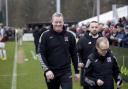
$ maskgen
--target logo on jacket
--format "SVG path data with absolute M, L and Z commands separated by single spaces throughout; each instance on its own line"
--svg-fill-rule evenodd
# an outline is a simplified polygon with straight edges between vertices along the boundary
M 68 38 L 68 36 L 65 36 L 64 38 L 65 42 L 69 41 Z
M 111 57 L 107 57 L 107 61 L 108 63 L 112 62 Z
M 48 38 L 52 39 L 55 37 L 51 36 Z
M 88 42 L 88 44 L 91 44 L 93 42 Z
M 96 59 L 95 62 L 98 62 L 98 59 Z

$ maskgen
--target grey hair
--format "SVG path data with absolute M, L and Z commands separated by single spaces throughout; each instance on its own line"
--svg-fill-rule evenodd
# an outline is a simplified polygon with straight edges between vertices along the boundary
M 52 19 L 54 17 L 63 17 L 63 14 L 58 12 L 56 12 L 52 15 Z

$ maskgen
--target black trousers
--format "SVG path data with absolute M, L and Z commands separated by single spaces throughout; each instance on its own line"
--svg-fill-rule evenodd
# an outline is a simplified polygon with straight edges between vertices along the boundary
M 83 86 L 83 89 L 91 89 L 91 87 L 87 86 Z
M 65 72 L 67 73 L 62 73 L 56 76 L 55 74 L 55 78 L 52 80 L 47 80 L 46 77 L 45 77 L 48 89 L 60 89 L 60 87 L 63 89 L 72 89 L 72 81 L 71 72 Z

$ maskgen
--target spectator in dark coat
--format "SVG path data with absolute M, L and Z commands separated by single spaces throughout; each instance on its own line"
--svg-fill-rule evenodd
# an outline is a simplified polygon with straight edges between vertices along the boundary
M 38 24 L 37 26 L 34 27 L 33 32 L 34 41 L 36 54 L 40 53 L 38 51 L 39 39 L 42 33 L 48 29 L 43 28 L 39 28 Z
M 122 47 L 127 48 L 128 48 L 128 26 L 127 24 L 124 28 L 125 33 L 122 39 L 119 39 L 119 42 L 122 43 Z

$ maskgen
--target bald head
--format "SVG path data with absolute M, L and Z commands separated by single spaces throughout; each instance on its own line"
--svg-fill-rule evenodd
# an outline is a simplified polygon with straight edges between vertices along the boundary
M 109 42 L 107 38 L 105 37 L 102 37 L 98 38 L 96 42 L 96 46 L 101 48 L 102 47 L 109 47 Z
M 109 48 L 109 42 L 107 38 L 105 37 L 101 37 L 97 39 L 96 43 L 96 47 L 98 51 L 99 54 L 103 56 L 105 56 Z

